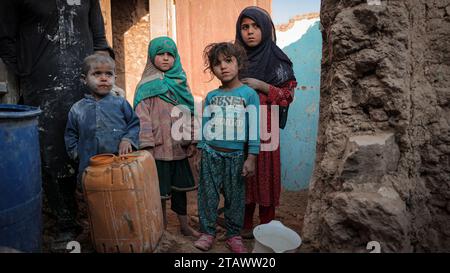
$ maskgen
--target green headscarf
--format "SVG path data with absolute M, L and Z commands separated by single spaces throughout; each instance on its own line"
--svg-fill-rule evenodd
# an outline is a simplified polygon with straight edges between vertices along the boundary
M 183 70 L 177 48 L 175 43 L 170 37 L 158 37 L 151 41 L 148 48 L 148 58 L 146 67 L 142 76 L 142 78 L 136 89 L 134 101 L 134 109 L 144 99 L 158 96 L 163 100 L 174 105 L 184 105 L 194 112 L 194 100 L 191 92 L 187 84 L 187 80 L 185 72 Z M 173 67 L 164 73 L 156 68 L 154 65 L 154 61 L 157 54 L 168 53 L 172 55 L 175 59 Z

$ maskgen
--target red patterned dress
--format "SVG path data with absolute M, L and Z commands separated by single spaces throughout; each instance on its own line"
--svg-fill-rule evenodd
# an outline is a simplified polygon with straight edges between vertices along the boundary
M 261 150 L 257 158 L 256 175 L 247 179 L 246 186 L 246 204 L 258 204 L 265 207 L 275 207 L 279 205 L 280 194 L 281 190 L 280 151 L 279 144 L 277 149 L 273 151 L 265 151 Z M 272 105 L 287 106 L 293 101 L 294 95 L 294 91 L 297 85 L 297 81 L 288 81 L 280 87 L 270 86 L 268 95 L 259 92 L 260 101 L 260 105 Z M 267 114 L 267 132 L 269 132 L 273 135 L 272 138 L 279 140 L 279 127 L 271 129 L 271 116 L 270 107 L 268 107 Z M 261 139 L 262 146 L 271 140 L 265 141 Z M 261 123 L 261 130 L 264 125 Z

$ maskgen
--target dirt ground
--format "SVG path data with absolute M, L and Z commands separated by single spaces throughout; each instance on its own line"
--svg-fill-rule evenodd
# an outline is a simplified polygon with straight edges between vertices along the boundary
M 292 229 L 302 236 L 303 218 L 306 210 L 308 195 L 307 189 L 303 191 L 295 192 L 282 191 L 280 205 L 276 211 L 276 220 L 280 221 L 286 226 Z M 155 252 L 160 253 L 198 253 L 203 252 L 193 247 L 194 237 L 187 237 L 182 235 L 179 230 L 179 224 L 175 213 L 168 209 L 168 226 Z M 70 252 L 66 248 L 66 242 L 58 244 L 54 242 L 55 235 L 52 229 L 54 222 L 51 218 L 44 217 L 44 237 L 43 248 L 44 252 L 60 253 L 61 252 Z M 196 192 L 190 192 L 188 195 L 188 213 L 190 216 L 190 222 L 192 226 L 198 230 L 199 228 L 197 210 Z M 225 230 L 219 226 L 215 244 L 209 253 L 227 253 L 231 252 L 225 247 Z M 90 241 L 88 232 L 85 232 L 77 238 L 81 245 L 81 252 L 86 253 L 90 253 L 95 252 Z M 250 252 L 253 250 L 254 239 L 246 239 L 244 242 Z M 256 209 L 254 223 L 258 223 L 257 217 L 258 212 Z M 302 252 L 302 246 L 297 251 Z M 67 242 L 73 240 L 68 237 Z
M 281 195 L 280 206 L 276 212 L 276 220 L 280 221 L 286 226 L 294 230 L 301 236 L 302 233 L 303 219 L 306 209 L 307 204 L 308 192 L 306 191 L 293 192 L 283 191 Z M 182 236 L 179 230 L 179 225 L 175 214 L 171 210 L 168 214 L 168 220 L 169 222 L 167 231 L 164 235 L 160 244 L 157 249 L 157 252 L 166 253 L 196 253 L 201 252 L 192 245 L 196 238 L 190 237 Z M 194 228 L 199 229 L 196 201 L 196 191 L 188 194 L 189 205 L 188 212 L 190 216 L 191 223 Z M 215 244 L 209 253 L 226 253 L 230 252 L 225 245 L 225 231 L 222 227 L 218 226 L 218 231 Z M 253 250 L 254 239 L 248 239 L 243 241 L 249 251 Z M 257 215 L 258 215 L 257 209 L 255 213 L 254 224 L 258 223 Z M 301 252 L 301 247 L 297 250 Z

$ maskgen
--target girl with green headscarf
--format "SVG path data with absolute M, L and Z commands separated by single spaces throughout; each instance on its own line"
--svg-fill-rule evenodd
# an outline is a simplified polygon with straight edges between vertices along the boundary
M 144 99 L 157 96 L 163 100 L 174 105 L 182 104 L 189 108 L 193 113 L 194 105 L 194 100 L 191 92 L 187 84 L 187 80 L 186 75 L 182 68 L 180 57 L 175 43 L 170 37 L 160 37 L 152 40 L 149 44 L 147 65 L 142 78 L 138 85 L 134 100 L 134 108 Z M 170 54 L 174 59 L 173 66 L 168 70 L 163 72 L 154 66 L 155 57 L 165 53 Z
M 175 110 L 189 116 L 188 120 L 192 122 L 191 118 L 194 112 L 194 100 L 187 83 L 186 75 L 183 69 L 175 42 L 170 37 L 160 37 L 152 40 L 149 45 L 147 64 L 140 82 L 137 87 L 134 100 L 134 105 L 136 113 L 140 120 L 140 148 L 150 151 L 154 156 L 157 167 L 165 228 L 167 224 L 166 209 L 166 200 L 171 198 L 171 209 L 177 214 L 180 224 L 182 234 L 198 237 L 200 234 L 189 226 L 187 215 L 187 199 L 186 192 L 196 190 L 195 183 L 188 159 L 195 147 L 191 139 L 185 139 L 172 135 L 172 126 L 180 126 L 180 120 L 184 131 L 192 128 L 185 118 L 172 117 L 172 112 Z

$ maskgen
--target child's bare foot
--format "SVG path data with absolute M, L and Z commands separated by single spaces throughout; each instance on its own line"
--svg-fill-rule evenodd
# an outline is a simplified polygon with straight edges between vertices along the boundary
M 164 230 L 167 230 L 168 220 L 167 221 L 166 206 L 166 200 L 162 199 L 164 200 L 161 200 L 162 207 L 163 221 Z
M 201 234 L 199 232 L 195 230 L 189 225 L 187 215 L 177 215 L 180 223 L 180 230 L 183 235 L 186 236 L 200 237 Z
M 186 227 L 188 228 L 181 228 L 180 231 L 184 236 L 192 236 L 198 238 L 201 236 L 201 233 L 197 231 L 191 227 Z
M 253 233 L 253 229 L 243 229 L 240 234 L 243 239 L 252 239 L 254 238 Z

